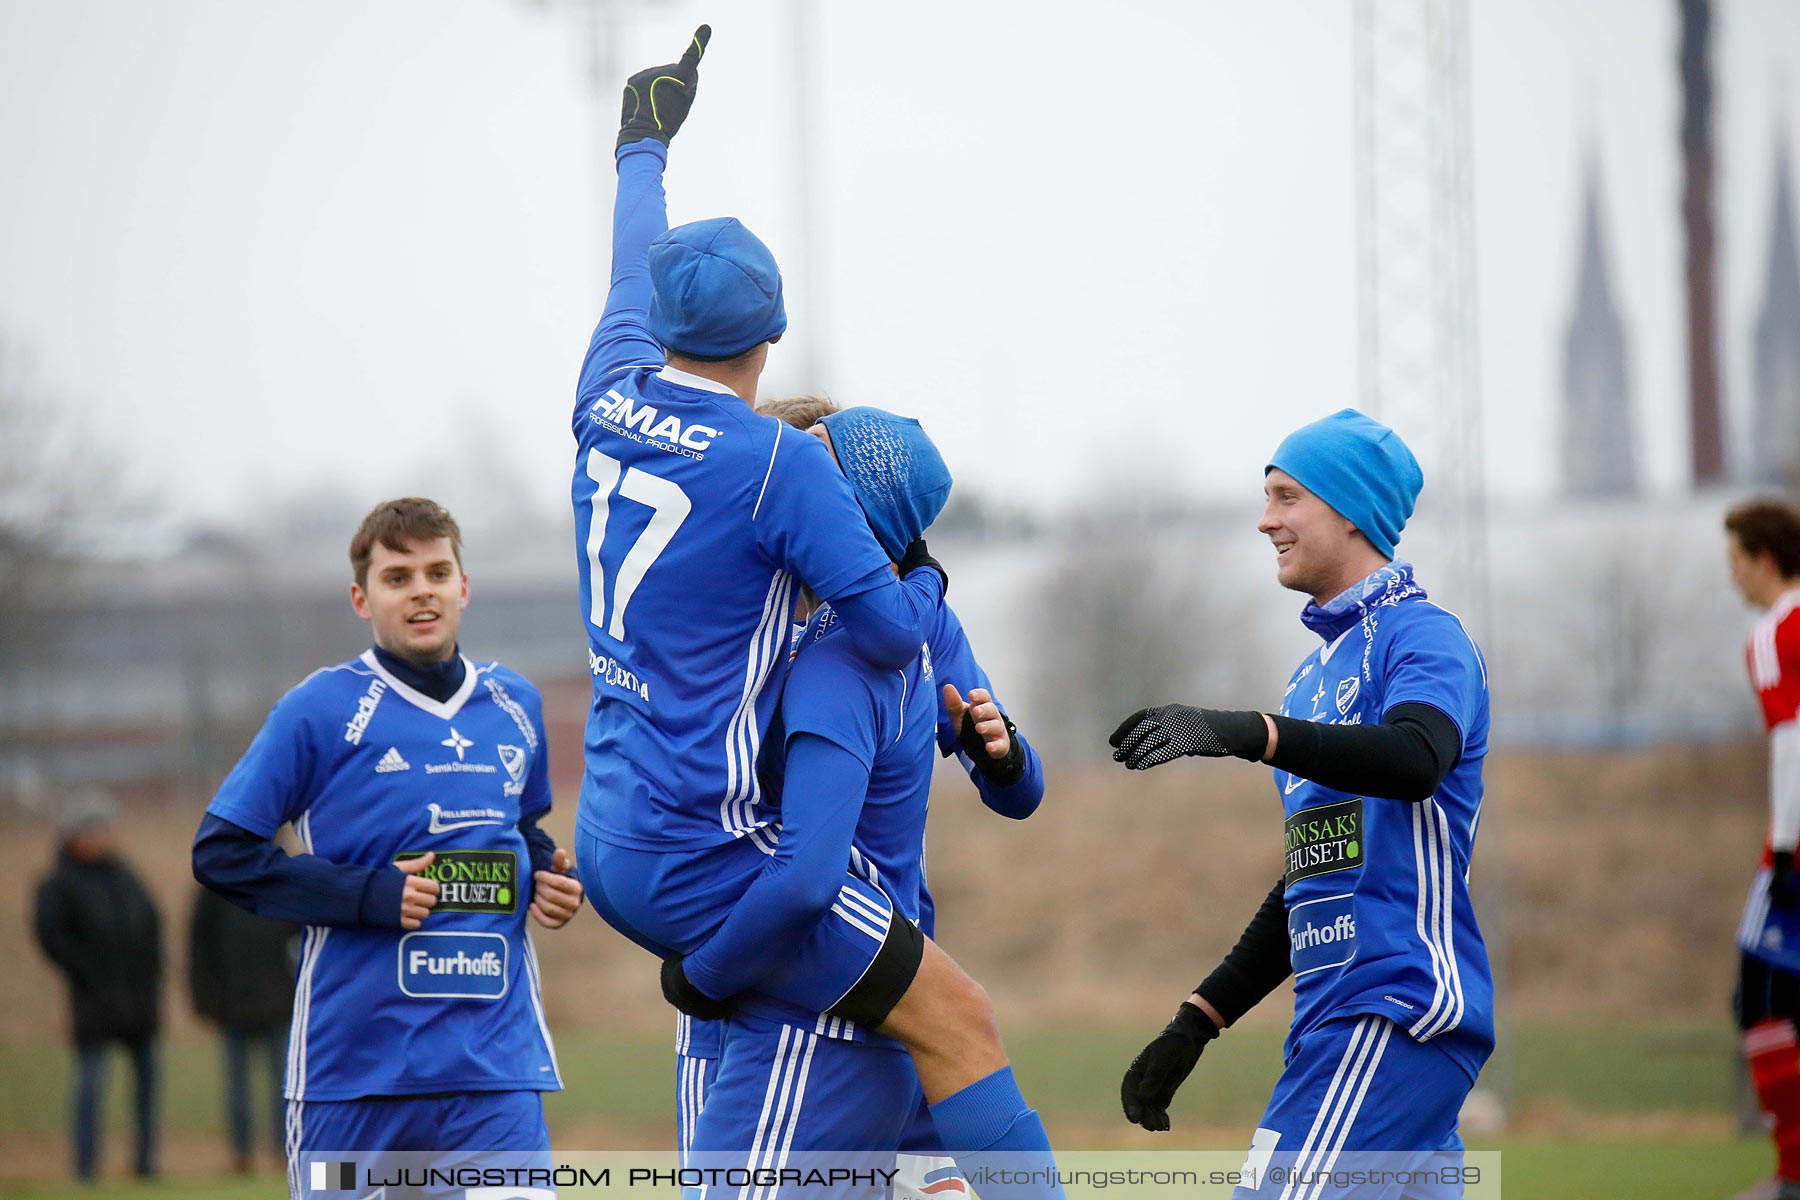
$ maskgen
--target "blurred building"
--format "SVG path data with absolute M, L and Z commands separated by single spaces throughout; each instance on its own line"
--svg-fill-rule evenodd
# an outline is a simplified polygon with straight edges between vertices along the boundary
M 1560 449 L 1560 475 L 1563 490 L 1570 495 L 1595 497 L 1628 495 L 1637 490 L 1638 477 L 1624 327 L 1614 296 L 1602 220 L 1602 192 L 1597 161 L 1591 153 L 1585 171 L 1582 225 L 1575 292 L 1563 347 L 1563 402 Z
M 1754 388 L 1750 468 L 1754 481 L 1790 487 L 1800 486 L 1800 257 L 1797 253 L 1788 137 L 1785 128 L 1778 137 L 1765 280 L 1754 340 Z

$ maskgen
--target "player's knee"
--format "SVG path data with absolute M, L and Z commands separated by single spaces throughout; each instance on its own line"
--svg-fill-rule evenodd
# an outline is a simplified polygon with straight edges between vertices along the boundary
M 932 1032 L 933 1040 L 944 1044 L 945 1049 L 959 1054 L 971 1047 L 998 1044 L 999 1038 L 992 1001 L 986 989 L 946 956 L 940 959 L 941 969 L 931 973 L 925 994 L 920 995 L 917 1010 L 923 1022 Z
M 971 1042 L 999 1044 L 999 1034 L 992 1001 L 986 989 L 978 982 L 965 974 L 960 979 L 950 998 L 954 1008 L 954 1016 L 957 1026 Z

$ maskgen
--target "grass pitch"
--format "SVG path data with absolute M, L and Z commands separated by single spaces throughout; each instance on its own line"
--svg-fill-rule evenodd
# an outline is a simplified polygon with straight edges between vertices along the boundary
M 1471 1148 L 1501 1151 L 1505 1194 L 1532 1200 L 1590 1200 L 1618 1195 L 1648 1200 L 1725 1197 L 1767 1174 L 1773 1157 L 1764 1138 L 1735 1136 L 1731 1030 L 1724 1023 L 1618 1027 L 1534 1025 L 1506 1031 L 1510 1053 L 1483 1078 L 1510 1091 L 1510 1124 L 1504 1135 L 1470 1134 Z M 225 1176 L 216 1044 L 197 1038 L 165 1046 L 163 1091 L 168 1179 L 150 1185 L 112 1178 L 88 1188 L 57 1182 L 68 1167 L 64 1132 L 70 1055 L 63 1045 L 38 1041 L 0 1047 L 0 1078 L 31 1081 L 31 1086 L 0 1089 L 0 1197 L 24 1199 L 260 1200 L 285 1194 L 285 1182 L 266 1156 L 263 1173 L 244 1179 Z M 1037 1032 L 1008 1038 L 1022 1084 L 1062 1147 L 1120 1150 L 1238 1149 L 1246 1142 L 1281 1064 L 1278 1032 L 1244 1027 L 1211 1046 L 1177 1102 L 1175 1133 L 1155 1136 L 1130 1128 L 1117 1115 L 1117 1081 L 1125 1064 L 1154 1030 Z M 672 1129 L 673 1064 L 669 1038 L 579 1035 L 558 1039 L 567 1092 L 550 1097 L 546 1106 L 560 1150 L 613 1150 L 661 1148 Z M 123 1062 L 114 1064 L 107 1160 L 111 1173 L 121 1173 L 127 1148 Z

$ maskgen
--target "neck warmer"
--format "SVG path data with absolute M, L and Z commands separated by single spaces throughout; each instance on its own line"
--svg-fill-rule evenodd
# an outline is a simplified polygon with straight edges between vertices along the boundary
M 425 667 L 418 666 L 376 645 L 373 649 L 375 656 L 384 668 L 406 685 L 440 703 L 446 701 L 457 692 L 464 680 L 466 671 L 459 647 L 454 648 L 451 656 L 445 661 Z
M 1327 642 L 1333 641 L 1372 610 L 1412 598 L 1424 598 L 1427 592 L 1414 580 L 1412 564 L 1400 560 L 1393 560 L 1322 605 L 1310 602 L 1302 609 L 1301 618 L 1303 624 Z

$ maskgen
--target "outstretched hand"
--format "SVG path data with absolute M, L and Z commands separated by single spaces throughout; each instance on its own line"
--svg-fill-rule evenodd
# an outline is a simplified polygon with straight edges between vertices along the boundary
M 1272 725 L 1261 712 L 1207 709 L 1176 704 L 1138 710 L 1126 719 L 1110 734 L 1109 743 L 1114 749 L 1113 760 L 1135 770 L 1148 769 L 1187 755 L 1210 757 L 1240 757 L 1256 762 L 1270 752 Z
M 647 139 L 653 139 L 667 146 L 686 118 L 697 90 L 699 65 L 711 36 L 710 25 L 701 25 L 696 30 L 686 50 L 676 63 L 644 69 L 633 74 L 626 83 L 623 95 L 620 131 L 616 147 Z

